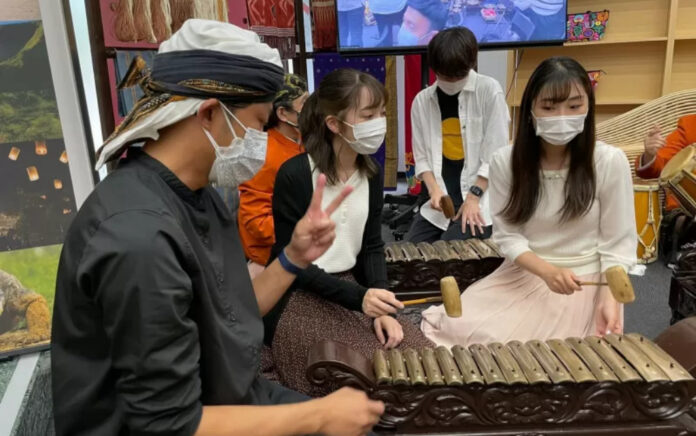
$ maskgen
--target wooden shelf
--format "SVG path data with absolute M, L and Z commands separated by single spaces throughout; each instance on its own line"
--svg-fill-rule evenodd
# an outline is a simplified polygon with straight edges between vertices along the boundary
M 542 47 L 525 49 L 517 73 L 516 83 L 511 83 L 514 73 L 516 55 L 512 51 L 509 58 L 508 85 L 511 89 L 508 99 L 509 106 L 518 106 L 529 77 L 538 64 L 551 56 L 569 56 L 577 60 L 588 70 L 604 70 L 595 91 L 597 123 L 626 112 L 670 92 L 696 87 L 696 0 L 568 0 L 568 14 L 609 9 L 609 19 L 603 40 L 576 43 L 568 42 L 559 47 Z
M 647 98 L 643 99 L 618 99 L 614 100 L 610 99 L 596 99 L 596 105 L 611 105 L 615 106 L 620 105 L 626 106 L 627 105 L 641 105 L 646 103 L 652 100 L 652 98 Z
M 633 109 L 640 104 L 602 104 L 596 106 L 595 111 L 595 122 L 600 123 L 616 116 L 620 115 Z
M 665 42 L 669 39 L 666 37 L 655 37 L 647 38 L 635 37 L 637 38 L 619 39 L 605 38 L 601 40 L 597 41 L 579 42 L 568 42 L 564 43 L 564 47 L 572 47 L 592 45 L 620 44 L 646 43 L 647 42 Z
M 681 38 L 682 34 L 688 37 L 696 37 L 696 0 L 679 0 L 678 5 L 678 12 L 676 18 L 676 22 L 674 26 L 675 36 L 676 39 L 692 39 L 690 38 Z
M 600 104 L 641 104 L 661 96 L 662 82 L 666 45 L 658 42 L 621 45 L 618 52 L 616 46 L 608 44 L 579 46 L 571 49 L 567 47 L 554 47 L 525 50 L 518 72 L 517 82 L 510 92 L 508 103 L 516 105 L 520 102 L 526 84 L 534 69 L 544 60 L 553 56 L 570 56 L 578 61 L 588 70 L 602 70 L 607 73 L 601 76 L 596 91 L 596 101 Z
M 652 100 L 653 99 L 638 99 L 634 100 L 613 100 L 596 101 L 596 106 L 636 106 L 644 104 Z M 516 107 L 520 107 L 520 101 L 517 101 L 509 106 Z
M 670 6 L 670 0 L 568 0 L 568 14 L 590 11 L 596 11 L 609 10 L 609 17 L 605 37 L 619 40 L 630 39 L 639 39 L 667 37 Z
M 673 92 L 688 89 L 696 88 L 696 40 L 680 40 L 675 42 L 674 55 L 670 80 L 670 91 Z

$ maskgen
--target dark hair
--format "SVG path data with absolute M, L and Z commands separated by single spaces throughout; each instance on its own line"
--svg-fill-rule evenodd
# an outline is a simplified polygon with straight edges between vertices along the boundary
M 341 118 L 349 109 L 357 109 L 360 99 L 360 94 L 363 88 L 367 88 L 372 98 L 370 108 L 378 107 L 387 103 L 387 95 L 384 86 L 371 75 L 352 69 L 337 69 L 326 75 L 317 88 L 305 103 L 299 119 L 301 137 L 306 150 L 316 165 L 318 170 L 326 175 L 328 183 L 335 184 L 338 180 L 336 165 L 336 157 L 332 146 L 334 134 L 326 124 L 326 117 L 332 115 Z M 378 168 L 370 156 L 358 155 L 356 163 L 358 170 L 370 178 L 378 173 Z
M 281 122 L 278 116 L 278 109 L 282 107 L 288 110 L 294 110 L 292 105 L 294 101 L 303 95 L 308 90 L 306 80 L 300 76 L 292 74 L 287 74 L 285 77 L 283 86 L 276 96 L 273 102 L 273 109 L 269 117 L 269 119 L 265 127 L 266 130 L 277 127 Z
M 426 17 L 431 23 L 430 30 L 438 30 L 445 26 L 448 16 L 448 10 L 445 4 L 440 0 L 408 0 L 407 5 L 416 10 Z
M 570 157 L 569 174 L 564 186 L 565 201 L 561 211 L 561 222 L 566 222 L 584 215 L 590 210 L 596 194 L 596 177 L 594 165 L 595 133 L 595 99 L 587 72 L 577 61 L 568 57 L 552 57 L 542 62 L 532 74 L 525 89 L 520 106 L 519 121 L 512 153 L 512 176 L 510 197 L 502 213 L 505 220 L 514 224 L 524 224 L 533 216 L 540 200 L 541 192 L 541 168 L 542 146 L 533 125 L 532 110 L 535 100 L 543 93 L 551 98 L 553 103 L 564 102 L 570 95 L 574 86 L 579 83 L 588 95 L 589 103 L 583 132 L 574 138 L 566 147 Z
M 475 34 L 465 27 L 453 27 L 437 33 L 428 45 L 427 52 L 427 59 L 430 67 L 435 73 L 450 77 L 455 77 L 459 78 L 466 77 L 471 69 L 475 69 L 477 63 L 478 49 L 478 45 Z

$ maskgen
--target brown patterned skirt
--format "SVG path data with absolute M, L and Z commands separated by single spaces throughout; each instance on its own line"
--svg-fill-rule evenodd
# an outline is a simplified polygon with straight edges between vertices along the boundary
M 264 360 L 267 377 L 276 377 L 280 383 L 289 388 L 314 397 L 326 395 L 331 389 L 326 387 L 320 388 L 312 385 L 306 378 L 307 361 L 310 348 L 316 343 L 323 340 L 332 340 L 346 344 L 371 359 L 375 350 L 382 347 L 374 332 L 373 319 L 361 312 L 352 311 L 305 291 L 294 291 L 278 323 L 272 345 L 271 354 L 275 371 L 269 371 L 268 355 Z M 404 339 L 398 348 L 420 348 L 433 345 L 413 322 L 402 316 L 396 316 L 404 330 Z M 348 279 L 343 273 L 340 278 Z

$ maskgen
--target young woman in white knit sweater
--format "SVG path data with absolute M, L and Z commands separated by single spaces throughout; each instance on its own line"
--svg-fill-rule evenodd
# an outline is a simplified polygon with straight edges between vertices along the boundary
M 555 57 L 543 61 L 532 75 L 522 97 L 519 123 L 514 146 L 501 149 L 492 158 L 490 170 L 490 197 L 493 216 L 493 238 L 507 258 L 498 270 L 470 287 L 461 296 L 463 311 L 462 318 L 447 318 L 441 305 L 424 311 L 421 327 L 428 338 L 443 345 L 501 342 L 520 340 L 578 337 L 623 332 L 623 307 L 613 299 L 608 287 L 581 286 L 579 282 L 599 282 L 607 268 L 618 265 L 628 270 L 636 263 L 637 238 L 634 214 L 632 178 L 628 161 L 621 150 L 595 140 L 595 100 L 587 73 L 579 63 L 567 57 Z

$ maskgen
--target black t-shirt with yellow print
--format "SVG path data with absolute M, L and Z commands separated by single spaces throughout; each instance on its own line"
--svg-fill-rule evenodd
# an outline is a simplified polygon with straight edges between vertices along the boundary
M 452 199 L 456 210 L 458 210 L 463 201 L 461 191 L 460 179 L 464 164 L 465 152 L 463 136 L 459 116 L 459 93 L 451 96 L 444 93 L 438 86 L 437 91 L 438 102 L 440 108 L 442 123 L 442 149 L 443 153 L 442 168 L 442 177 L 446 186 L 448 193 Z

